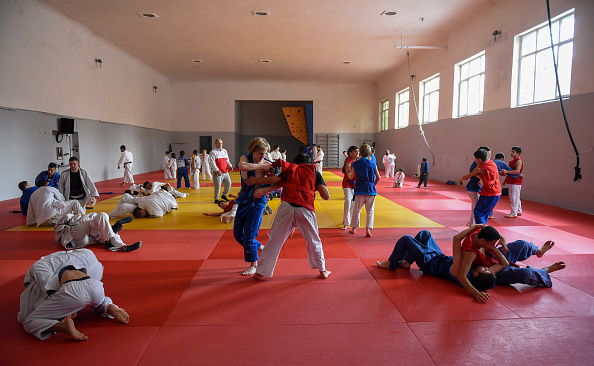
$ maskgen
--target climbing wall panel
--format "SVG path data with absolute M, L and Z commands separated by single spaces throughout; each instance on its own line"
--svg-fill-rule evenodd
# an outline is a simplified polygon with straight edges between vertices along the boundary
M 301 142 L 305 145 L 309 144 L 308 132 L 304 107 L 283 107 L 282 109 L 287 123 L 293 137 L 297 138 Z

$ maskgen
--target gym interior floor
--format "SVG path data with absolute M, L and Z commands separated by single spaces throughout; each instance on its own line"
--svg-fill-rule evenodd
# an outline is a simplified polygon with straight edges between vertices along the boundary
M 343 202 L 340 170 L 328 170 L 323 173 L 332 197 L 329 201 L 316 200 L 316 214 L 331 278 L 322 281 L 317 271 L 308 267 L 304 242 L 298 230 L 285 243 L 273 277 L 263 282 L 239 275 L 247 268 L 241 247 L 234 241 L 230 225 L 201 213 L 221 211 L 213 202 L 212 182 L 201 182 L 201 189 L 180 189 L 191 196 L 179 200 L 179 209 L 161 218 L 136 219 L 125 226 L 120 235 L 128 244 L 142 239 L 142 249 L 128 253 L 107 251 L 100 245 L 90 247 L 105 267 L 104 284 L 106 294 L 131 315 L 130 324 L 125 325 L 93 315 L 88 308 L 80 312 L 75 324 L 89 339 L 78 344 L 61 333 L 41 342 L 25 332 L 16 319 L 25 271 L 40 257 L 63 248 L 54 242 L 52 229 L 27 227 L 23 215 L 8 212 L 18 208 L 18 199 L 0 202 L 0 335 L 0 363 L 6 365 L 94 365 L 161 365 L 165 364 L 244 365 L 331 365 L 400 364 L 425 365 L 496 364 L 590 364 L 594 355 L 594 273 L 590 267 L 594 261 L 594 216 L 523 200 L 523 216 L 513 219 L 504 218 L 510 209 L 508 197 L 502 197 L 490 222 L 509 240 L 525 239 L 541 246 L 546 240 L 554 240 L 557 245 L 542 258 L 533 257 L 521 264 L 542 268 L 562 259 L 568 268 L 552 273 L 554 287 L 495 286 L 487 303 L 481 305 L 453 283 L 421 274 L 418 269 L 390 271 L 376 267 L 375 260 L 386 260 L 399 236 L 429 229 L 445 254 L 451 255 L 451 237 L 464 229 L 470 215 L 470 201 L 463 187 L 429 181 L 428 189 L 416 189 L 416 179 L 407 177 L 403 188 L 392 188 L 392 182 L 384 177 L 378 186 L 373 237 L 368 239 L 361 227 L 354 236 L 341 229 Z M 124 190 L 117 179 L 97 183 L 101 196 L 93 211 L 112 211 Z M 264 216 L 258 239 L 265 243 L 274 215 Z M 163 180 L 162 171 L 135 175 L 136 181 Z M 239 175 L 232 172 L 233 194 L 239 191 Z M 281 200 L 275 198 L 270 204 L 275 212 Z

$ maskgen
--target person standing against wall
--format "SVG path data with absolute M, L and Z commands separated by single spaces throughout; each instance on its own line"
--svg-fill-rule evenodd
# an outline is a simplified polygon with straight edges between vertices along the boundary
M 123 164 L 124 170 L 124 174 L 123 181 L 120 185 L 130 184 L 134 184 L 134 181 L 132 173 L 133 163 L 133 154 L 127 150 L 125 145 L 121 145 L 120 148 L 121 154 L 120 158 L 118 162 L 118 170 Z

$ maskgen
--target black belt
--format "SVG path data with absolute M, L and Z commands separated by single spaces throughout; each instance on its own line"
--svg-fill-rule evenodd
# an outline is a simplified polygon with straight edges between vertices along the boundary
M 125 162 L 124 165 L 133 163 L 131 162 Z

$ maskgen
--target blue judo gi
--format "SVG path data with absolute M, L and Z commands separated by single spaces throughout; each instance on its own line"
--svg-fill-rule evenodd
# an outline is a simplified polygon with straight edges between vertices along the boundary
M 235 216 L 234 223 L 233 234 L 235 239 L 244 249 L 244 260 L 247 262 L 254 262 L 258 260 L 258 249 L 262 244 L 256 239 L 258 235 L 259 230 L 262 220 L 262 215 L 267 203 L 267 199 L 266 195 L 261 198 L 257 199 L 253 197 L 254 189 L 255 186 L 247 186 L 242 177 L 241 182 L 241 189 L 238 197 L 235 202 L 239 205 Z M 249 163 L 254 163 L 251 153 L 246 155 Z M 255 171 L 247 171 L 248 178 L 255 176 Z

